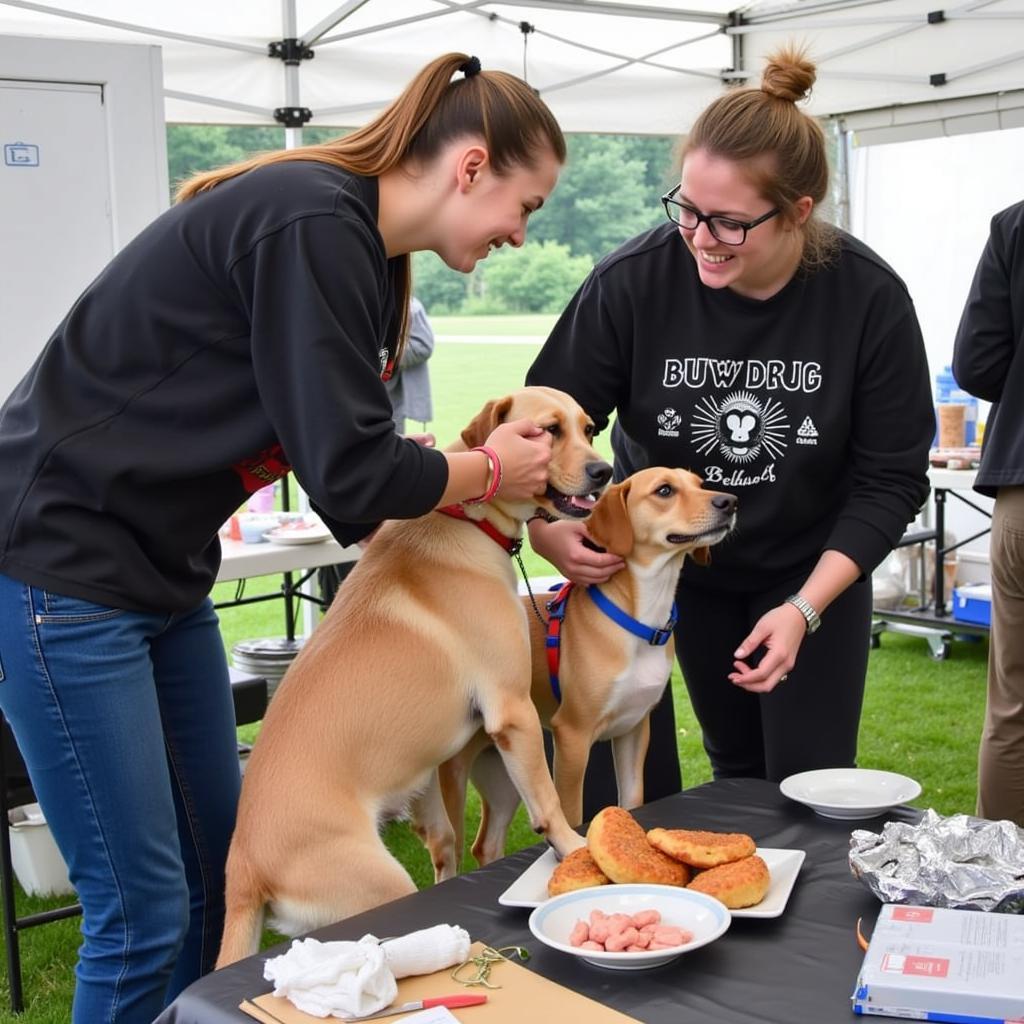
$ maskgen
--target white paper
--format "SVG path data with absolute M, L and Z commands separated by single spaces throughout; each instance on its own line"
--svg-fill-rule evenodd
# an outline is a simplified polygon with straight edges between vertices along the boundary
M 420 1024 L 459 1024 L 458 1020 L 447 1007 L 437 1006 L 407 1015 L 402 1018 L 404 1022 Z

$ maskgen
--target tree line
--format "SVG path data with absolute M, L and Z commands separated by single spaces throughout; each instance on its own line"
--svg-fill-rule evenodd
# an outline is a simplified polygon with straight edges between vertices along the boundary
M 568 158 L 555 190 L 542 209 L 530 217 L 527 242 L 520 248 L 503 247 L 481 262 L 469 276 L 450 270 L 434 253 L 416 253 L 413 262 L 414 290 L 431 314 L 464 313 L 560 312 L 596 261 L 625 240 L 665 219 L 659 198 L 678 178 L 673 137 L 578 134 L 568 137 Z M 246 126 L 169 125 L 167 134 L 169 171 L 172 188 L 193 173 L 247 158 L 253 154 L 282 147 L 282 129 Z M 341 130 L 306 127 L 303 142 L 318 143 L 337 136 Z

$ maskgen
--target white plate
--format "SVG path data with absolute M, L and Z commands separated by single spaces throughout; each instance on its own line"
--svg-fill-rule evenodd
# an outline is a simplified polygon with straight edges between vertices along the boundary
M 529 918 L 529 927 L 534 936 L 550 947 L 594 965 L 615 970 L 637 970 L 659 966 L 717 939 L 728 929 L 731 921 L 730 911 L 711 896 L 684 888 L 652 884 L 620 884 L 577 890 L 552 898 L 533 910 Z M 664 924 L 684 928 L 692 934 L 690 942 L 664 950 L 608 952 L 604 950 L 586 950 L 568 943 L 570 935 L 577 920 L 587 921 L 594 908 L 609 914 L 620 912 L 630 914 L 646 909 L 658 909 Z
M 264 533 L 265 539 L 273 543 L 283 545 L 296 545 L 318 543 L 331 539 L 332 534 L 324 527 L 313 527 L 303 530 L 286 530 L 281 527 L 277 527 Z
M 879 770 L 834 768 L 805 772 L 790 776 L 780 783 L 780 791 L 787 797 L 810 807 L 821 816 L 846 820 L 861 819 L 875 817 L 896 806 L 914 799 L 923 791 L 921 785 L 913 779 L 897 773 Z
M 764 848 L 757 847 L 756 853 L 765 861 L 771 876 L 769 891 L 761 902 L 753 907 L 731 910 L 732 918 L 771 918 L 780 916 L 784 910 L 805 856 L 805 851 L 799 850 Z M 520 875 L 499 897 L 499 903 L 506 906 L 535 908 L 547 902 L 550 898 L 547 894 L 547 883 L 558 861 L 553 850 L 549 848 Z M 612 891 L 610 886 L 598 886 L 594 891 Z

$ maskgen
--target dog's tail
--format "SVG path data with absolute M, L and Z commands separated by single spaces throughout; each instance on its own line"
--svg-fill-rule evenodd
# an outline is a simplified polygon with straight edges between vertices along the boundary
M 229 855 L 227 870 L 225 924 L 216 969 L 224 967 L 237 961 L 256 954 L 259 950 L 265 914 L 265 905 L 267 897 L 250 866 L 242 862 L 240 857 Z

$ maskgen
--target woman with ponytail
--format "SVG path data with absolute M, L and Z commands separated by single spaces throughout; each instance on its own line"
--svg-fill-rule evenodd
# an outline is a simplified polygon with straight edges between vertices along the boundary
M 678 465 L 700 474 L 707 487 L 739 496 L 735 534 L 714 547 L 710 566 L 688 561 L 679 581 L 676 639 L 679 661 L 715 777 L 781 778 L 803 770 L 854 765 L 869 646 L 872 572 L 900 538 L 928 495 L 927 454 L 935 426 L 925 352 L 912 301 L 901 279 L 868 247 L 818 217 L 829 187 L 825 140 L 819 124 L 797 107 L 815 81 L 815 67 L 802 52 L 787 48 L 769 59 L 759 87 L 735 89 L 715 100 L 697 119 L 682 146 L 680 183 L 662 198 L 669 222 L 623 245 L 597 265 L 566 310 L 528 374 L 528 383 L 553 385 L 572 393 L 602 428 L 617 409 L 612 437 L 618 479 L 648 465 Z M 599 584 L 620 566 L 619 558 L 586 545 L 585 525 L 533 523 L 532 544 L 573 580 Z M 654 717 L 654 738 L 647 768 L 647 799 L 680 787 L 670 692 Z M 615 795 L 595 783 L 591 811 Z M 597 767 L 592 779 L 608 780 L 611 770 Z
M 0 412 L 0 699 L 84 910 L 73 1019 L 80 1024 L 148 1024 L 182 988 L 212 966 L 222 928 L 224 863 L 240 787 L 228 666 L 209 594 L 219 565 L 218 528 L 251 494 L 291 470 L 341 543 L 357 542 L 384 518 L 411 518 L 487 491 L 492 465 L 484 452 L 444 453 L 397 436 L 384 379 L 400 357 L 409 302 L 409 252 L 433 249 L 450 267 L 467 272 L 494 247 L 523 244 L 528 219 L 554 187 L 565 153 L 564 139 L 550 111 L 523 81 L 454 52 L 436 59 L 370 124 L 334 142 L 267 155 L 195 177 L 180 188 L 177 203 L 135 238 L 82 294 Z M 524 421 L 501 425 L 487 441 L 502 463 L 500 495 L 522 499 L 543 489 L 550 452 L 543 432 Z

